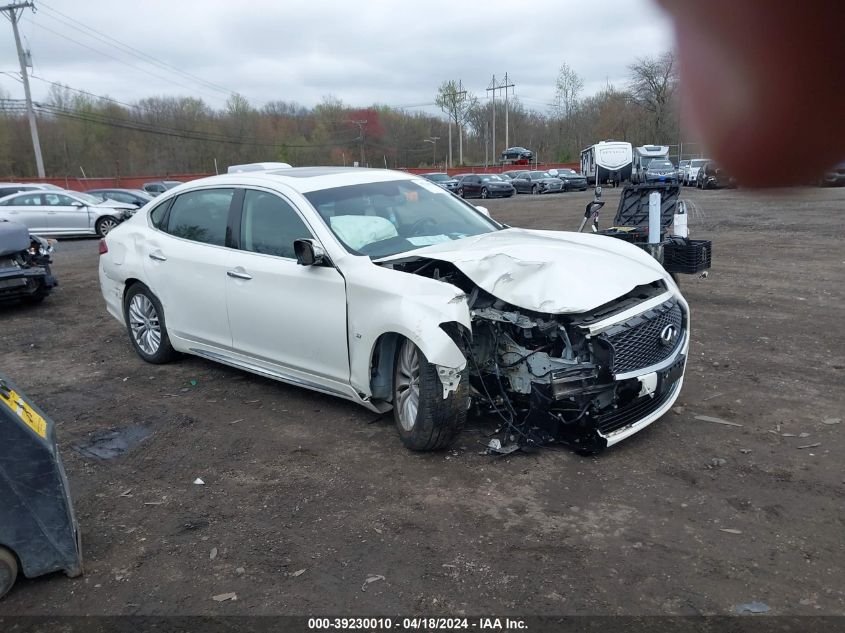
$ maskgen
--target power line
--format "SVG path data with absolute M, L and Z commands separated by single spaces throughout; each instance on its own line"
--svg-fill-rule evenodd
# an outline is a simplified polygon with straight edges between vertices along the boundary
M 172 79 L 163 76 L 141 67 L 89 45 L 67 36 L 32 19 L 31 23 L 41 29 L 51 33 L 56 36 L 76 44 L 82 47 L 92 51 L 139 71 L 177 86 L 184 88 L 184 84 Z M 217 95 L 212 99 L 221 99 Z M 205 93 L 207 97 L 209 93 Z
M 147 63 L 157 66 L 166 71 L 180 75 L 208 88 L 228 95 L 237 92 L 230 89 L 183 70 L 174 65 L 159 59 L 96 29 L 56 9 L 41 1 L 40 5 L 49 11 L 45 15 L 78 31 L 80 27 L 88 32 L 89 37 L 97 39 Z M 79 26 L 75 27 L 50 13 L 56 14 Z

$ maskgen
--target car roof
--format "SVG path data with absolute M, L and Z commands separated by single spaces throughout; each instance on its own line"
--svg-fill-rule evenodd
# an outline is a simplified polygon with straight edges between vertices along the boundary
M 301 167 L 273 170 L 223 174 L 192 181 L 189 186 L 234 185 L 265 185 L 282 184 L 300 193 L 306 193 L 323 189 L 359 184 L 418 179 L 415 175 L 404 172 L 392 170 L 352 167 Z M 183 190 L 187 188 L 183 185 L 176 190 Z

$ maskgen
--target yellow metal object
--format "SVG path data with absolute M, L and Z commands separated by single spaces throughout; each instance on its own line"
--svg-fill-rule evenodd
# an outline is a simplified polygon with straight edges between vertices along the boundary
M 10 409 L 14 413 L 32 430 L 42 438 L 46 438 L 47 426 L 45 419 L 36 412 L 16 391 L 12 390 L 0 389 L 0 402 Z

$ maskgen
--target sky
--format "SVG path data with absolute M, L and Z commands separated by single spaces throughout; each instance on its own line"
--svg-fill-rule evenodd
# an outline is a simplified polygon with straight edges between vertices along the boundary
M 25 47 L 31 49 L 34 77 L 31 82 L 34 101 L 45 100 L 52 81 L 129 103 L 149 96 L 197 96 L 214 108 L 223 108 L 229 93 L 239 92 L 256 107 L 273 100 L 293 101 L 311 107 L 330 95 L 351 106 L 386 105 L 415 111 L 438 112 L 433 103 L 438 86 L 446 79 L 462 80 L 465 88 L 483 101 L 494 74 L 499 82 L 507 71 L 513 92 L 529 108 L 544 111 L 553 98 L 558 68 L 566 61 L 584 81 L 584 96 L 597 92 L 609 83 L 621 89 L 626 84 L 627 66 L 639 57 L 656 55 L 672 47 L 672 24 L 652 0 L 531 2 L 488 0 L 484 2 L 369 0 L 363 2 L 279 0 L 167 0 L 34 0 L 37 11 L 25 10 L 20 25 Z M 0 19 L 0 93 L 9 98 L 24 98 L 11 26 Z

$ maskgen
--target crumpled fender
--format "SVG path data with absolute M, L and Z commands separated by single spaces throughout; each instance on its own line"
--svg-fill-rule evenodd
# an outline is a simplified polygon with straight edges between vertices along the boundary
M 443 367 L 461 370 L 466 366 L 467 360 L 459 348 L 439 325 L 443 323 L 456 322 L 470 330 L 471 322 L 466 296 L 462 290 L 449 283 L 394 270 L 373 264 L 368 257 L 343 257 L 342 271 L 346 280 L 347 294 L 348 331 L 351 385 L 360 394 L 369 397 L 372 391 L 370 385 L 372 356 L 378 338 L 385 333 L 397 333 L 413 341 L 431 363 Z

